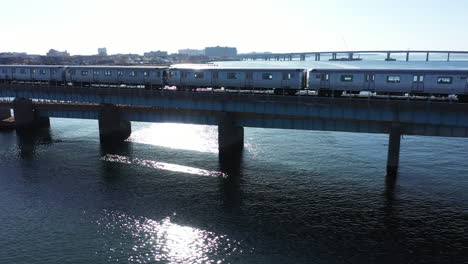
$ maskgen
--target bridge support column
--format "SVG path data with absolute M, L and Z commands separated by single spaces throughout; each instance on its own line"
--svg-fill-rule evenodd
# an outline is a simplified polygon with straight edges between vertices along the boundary
M 337 58 L 337 53 L 332 53 L 332 60 L 336 60 Z
M 301 54 L 300 56 L 300 60 L 303 61 L 307 60 L 306 59 L 306 55 L 305 54 Z
M 235 118 L 234 114 L 230 113 L 223 113 L 219 116 L 218 125 L 218 138 L 219 158 L 221 159 L 233 157 L 238 156 L 238 154 L 242 152 L 244 144 L 244 128 L 235 125 Z
M 123 120 L 119 109 L 115 105 L 107 104 L 103 104 L 99 114 L 99 131 L 101 142 L 105 143 L 109 143 L 122 142 L 130 136 L 131 132 L 131 124 L 129 121 Z
M 448 51 L 447 58 L 447 62 L 451 61 L 450 60 L 451 53 L 449 52 Z
M 14 108 L 15 125 L 17 129 L 24 129 L 44 127 L 50 127 L 50 119 L 47 117 L 39 117 L 33 107 L 32 100 L 25 98 L 15 98 L 13 104 L 14 102 Z
M 396 176 L 398 171 L 399 158 L 400 150 L 401 132 L 401 128 L 400 124 L 392 124 L 390 131 L 388 149 L 387 170 L 387 175 L 390 176 Z
M 406 55 L 406 61 L 409 61 L 409 52 L 407 52 Z
M 351 60 L 353 59 L 354 55 L 354 53 L 348 53 L 348 59 Z
M 429 52 L 427 52 L 426 57 L 426 62 L 429 61 Z
M 391 53 L 389 52 L 387 52 L 387 56 L 386 61 L 390 61 L 391 57 Z

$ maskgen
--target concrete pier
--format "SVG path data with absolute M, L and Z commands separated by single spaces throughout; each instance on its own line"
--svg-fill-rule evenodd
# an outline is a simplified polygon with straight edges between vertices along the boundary
M 399 124 L 392 124 L 390 131 L 388 149 L 387 170 L 387 175 L 390 176 L 396 176 L 398 172 L 399 157 L 400 151 L 401 132 L 401 128 Z
M 98 118 L 99 126 L 99 131 L 101 142 L 106 143 L 115 143 L 122 142 L 130 136 L 131 132 L 131 123 L 128 121 L 122 119 L 122 115 L 120 110 L 117 106 L 110 104 L 102 104 L 102 107 L 99 113 L 99 120 Z
M 429 54 L 431 53 L 427 52 L 426 56 L 426 60 L 428 63 L 429 59 Z
M 18 129 L 39 128 L 40 127 L 50 127 L 50 121 L 48 117 L 39 117 L 36 113 L 31 99 L 23 98 L 15 98 L 13 105 L 15 121 L 15 127 Z
M 409 54 L 411 53 L 407 52 L 406 53 L 406 61 L 409 61 Z
M 221 159 L 227 157 L 227 158 L 231 157 L 236 156 L 243 150 L 244 142 L 244 128 L 235 125 L 235 115 L 232 113 L 228 113 L 224 112 L 219 115 L 218 124 L 218 140 L 219 156 Z

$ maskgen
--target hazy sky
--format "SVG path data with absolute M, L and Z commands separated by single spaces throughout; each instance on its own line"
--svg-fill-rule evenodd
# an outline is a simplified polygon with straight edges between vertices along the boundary
M 429 49 L 468 50 L 468 0 L 462 0 L 325 0 L 237 0 L 233 1 L 215 0 L 74 0 L 0 0 L 0 52 L 11 51 L 45 54 L 49 49 L 67 50 L 72 54 L 97 54 L 97 47 L 107 47 L 109 53 L 141 53 L 153 50 L 166 50 L 173 53 L 182 48 L 202 48 L 215 45 L 237 47 L 239 52 L 267 51 L 271 52 L 382 49 Z

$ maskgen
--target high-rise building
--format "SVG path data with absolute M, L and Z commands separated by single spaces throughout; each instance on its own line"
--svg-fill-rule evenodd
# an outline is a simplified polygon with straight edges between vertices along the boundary
M 215 47 L 206 47 L 205 50 L 205 55 L 209 56 L 210 57 L 236 57 L 237 55 L 237 49 L 234 47 L 223 47 L 217 46 Z
M 107 56 L 107 50 L 104 46 L 104 48 L 98 48 L 98 55 L 101 56 Z
M 205 50 L 191 49 L 180 49 L 179 51 L 178 49 L 178 54 L 182 54 L 186 55 L 193 56 L 205 55 Z

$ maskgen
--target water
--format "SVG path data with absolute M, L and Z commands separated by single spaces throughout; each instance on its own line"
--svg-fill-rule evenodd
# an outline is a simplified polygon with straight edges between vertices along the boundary
M 0 131 L 0 263 L 371 263 L 465 263 L 468 242 L 466 231 L 468 215 L 468 170 L 466 166 L 468 139 L 405 136 L 402 141 L 400 171 L 397 181 L 385 178 L 385 167 L 388 136 L 382 135 L 245 128 L 245 152 L 240 160 L 220 164 L 217 155 L 217 128 L 209 126 L 133 123 L 132 137 L 121 146 L 105 147 L 100 145 L 97 122 L 88 120 L 51 119 L 51 128 L 25 134 Z M 393 65 L 412 67 L 467 67 L 467 62 L 432 62 L 413 65 L 398 63 Z M 381 62 L 339 62 L 338 67 L 386 66 Z M 292 67 L 302 66 L 313 67 L 330 62 L 293 62 L 274 63 Z M 257 64 L 261 62 L 230 62 L 218 64 L 233 66 Z

